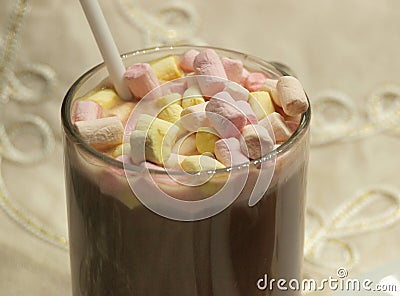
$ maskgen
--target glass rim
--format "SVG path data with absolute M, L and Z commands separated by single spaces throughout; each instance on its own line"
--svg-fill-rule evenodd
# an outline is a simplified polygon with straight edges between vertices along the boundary
M 168 174 L 179 175 L 183 172 L 175 171 L 171 172 L 169 171 L 146 168 L 138 165 L 124 163 L 109 156 L 99 151 L 92 147 L 84 141 L 74 127 L 71 120 L 71 104 L 74 97 L 79 88 L 97 72 L 105 66 L 104 61 L 88 70 L 77 79 L 68 90 L 63 100 L 61 108 L 61 116 L 62 126 L 67 137 L 71 138 L 78 144 L 88 153 L 97 160 L 116 168 L 126 170 L 132 172 L 140 172 L 147 169 L 150 173 L 164 175 Z M 240 170 L 245 167 L 255 166 L 285 153 L 301 139 L 310 124 L 311 116 L 311 111 L 309 99 L 306 92 L 306 95 L 309 105 L 308 109 L 301 115 L 300 123 L 289 139 L 271 151 L 260 158 L 238 165 L 219 169 L 212 171 L 212 174 L 225 173 L 236 170 Z M 237 51 L 228 49 L 210 46 L 186 45 L 180 45 L 178 46 L 162 46 L 136 50 L 122 54 L 120 58 L 124 59 L 129 57 L 165 51 L 166 52 L 176 49 L 212 49 L 241 56 L 246 59 L 250 58 L 251 60 L 259 65 L 266 66 L 279 72 L 283 76 L 290 74 L 279 68 L 280 63 L 272 62 L 268 62 L 263 59 Z M 206 172 L 202 171 L 198 173 Z

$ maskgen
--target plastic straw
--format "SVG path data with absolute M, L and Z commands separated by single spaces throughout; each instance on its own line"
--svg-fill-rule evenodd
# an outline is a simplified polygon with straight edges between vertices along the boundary
M 101 9 L 97 0 L 80 0 L 81 5 L 88 21 L 108 71 L 111 81 L 114 85 L 117 94 L 124 100 L 130 100 L 132 97 L 127 85 L 125 84 L 123 76 L 126 70 L 121 58 L 118 50 Z

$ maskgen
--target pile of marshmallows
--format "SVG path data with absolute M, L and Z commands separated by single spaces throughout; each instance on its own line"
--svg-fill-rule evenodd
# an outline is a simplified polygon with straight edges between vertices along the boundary
M 277 80 L 268 78 L 265 73 L 248 71 L 240 60 L 224 57 L 220 58 L 214 50 L 206 49 L 200 52 L 192 48 L 180 57 L 170 56 L 148 63 L 138 63 L 129 67 L 124 76 L 126 82 L 134 97 L 133 101 L 122 101 L 112 88 L 104 88 L 93 92 L 75 102 L 72 109 L 72 121 L 83 140 L 93 147 L 117 159 L 126 161 L 126 155 L 131 163 L 155 169 L 169 168 L 180 169 L 192 173 L 204 170 L 213 170 L 238 165 L 260 157 L 274 149 L 276 145 L 285 142 L 297 127 L 302 113 L 308 109 L 308 102 L 302 86 L 298 80 L 291 76 L 282 76 Z M 158 106 L 160 110 L 157 115 L 139 114 L 130 133 L 130 143 L 123 143 L 125 127 L 136 104 L 151 91 L 151 101 Z M 193 78 L 185 81 L 175 79 L 183 77 Z M 168 88 L 163 88 L 159 86 L 167 82 Z

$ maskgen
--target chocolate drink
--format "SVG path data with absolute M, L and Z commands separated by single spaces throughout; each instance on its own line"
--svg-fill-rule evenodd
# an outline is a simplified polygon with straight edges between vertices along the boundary
M 264 180 L 269 187 L 255 205 L 249 206 L 250 197 L 256 182 L 262 168 L 257 161 L 248 165 L 248 177 L 242 189 L 235 190 L 235 178 L 244 173 L 243 168 L 234 168 L 221 172 L 216 172 L 214 177 L 201 186 L 186 186 L 164 181 L 167 176 L 152 172 L 157 177 L 152 180 L 164 190 L 178 192 L 178 199 L 194 201 L 211 196 L 228 174 L 232 176 L 231 188 L 227 196 L 239 195 L 234 202 L 217 214 L 201 220 L 181 221 L 165 218 L 146 207 L 134 194 L 129 185 L 121 163 L 94 149 L 82 140 L 71 121 L 71 110 L 73 103 L 98 86 L 108 76 L 103 65 L 84 74 L 70 89 L 63 103 L 62 116 L 64 131 L 64 144 L 70 255 L 73 296 L 133 295 L 144 296 L 223 296 L 300 295 L 300 291 L 278 289 L 277 284 L 261 282 L 265 289 L 258 287 L 259 279 L 280 280 L 300 280 L 303 255 L 306 173 L 308 160 L 308 143 L 310 110 L 303 114 L 296 130 L 291 137 L 271 154 L 276 156 L 272 180 Z M 151 61 L 170 54 L 181 55 L 190 48 L 178 47 L 144 51 L 143 55 L 135 53 L 127 56 L 124 62 L 130 64 L 146 60 Z M 283 74 L 264 61 L 241 54 L 219 49 L 220 54 L 243 60 L 255 71 L 269 72 L 270 77 L 277 77 Z M 147 177 L 135 171 L 128 170 L 136 185 L 146 189 Z M 148 198 L 152 200 L 154 192 L 149 191 Z
M 269 278 L 299 279 L 303 248 L 304 214 L 305 167 L 304 162 L 299 165 L 289 178 L 285 178 L 270 188 L 261 201 L 251 208 L 245 203 L 236 201 L 227 209 L 215 216 L 201 221 L 191 222 L 174 221 L 157 215 L 141 204 L 130 209 L 113 196 L 103 194 L 98 185 L 91 180 L 79 166 L 79 157 L 73 149 L 67 149 L 67 163 L 72 164 L 67 170 L 67 186 L 71 264 L 72 275 L 73 295 L 147 295 L 213 296 L 220 295 L 279 295 L 284 292 L 278 290 L 267 292 L 257 288 L 257 280 L 267 274 Z M 289 291 L 284 295 L 296 295 L 300 292 Z

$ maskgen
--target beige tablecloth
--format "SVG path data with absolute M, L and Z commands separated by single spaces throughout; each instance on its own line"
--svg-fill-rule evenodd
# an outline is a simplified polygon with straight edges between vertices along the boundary
M 121 52 L 162 43 L 183 43 L 190 42 L 229 48 L 290 65 L 305 87 L 314 107 L 314 116 L 309 172 L 308 197 L 309 214 L 305 275 L 319 278 L 336 274 L 336 268 L 353 264 L 350 274 L 355 276 L 400 258 L 399 213 L 399 180 L 400 156 L 399 120 L 391 113 L 397 96 L 392 95 L 400 86 L 399 73 L 400 69 L 399 0 L 363 1 L 311 0 L 306 1 L 284 0 L 179 1 L 103 0 L 101 4 Z M 60 118 L 59 111 L 64 94 L 75 79 L 83 72 L 102 60 L 78 1 L 44 0 L 20 1 L 4 0 L 0 12 L 0 39 L 2 47 L 0 58 L 1 127 L 5 125 L 10 138 L 23 155 L 13 154 L 3 140 L 0 150 L 1 163 L 0 258 L 0 295 L 70 295 L 69 259 L 65 241 L 67 230 L 63 173 Z M 18 120 L 29 122 L 13 134 L 12 123 Z M 370 206 L 351 216 L 365 200 L 371 201 Z M 14 92 L 18 81 L 26 86 L 25 92 Z M 322 229 L 324 236 L 313 236 L 311 229 Z M 317 217 L 322 217 L 326 223 L 315 228 Z M 37 100 L 41 102 L 18 102 L 24 98 Z M 43 147 L 43 137 L 47 138 L 46 151 Z M 370 220 L 378 215 L 385 215 L 382 219 Z M 37 153 L 39 161 L 31 162 Z M 388 95 L 376 97 L 380 92 Z M 31 126 L 36 123 L 40 129 Z

